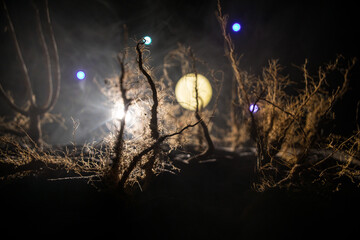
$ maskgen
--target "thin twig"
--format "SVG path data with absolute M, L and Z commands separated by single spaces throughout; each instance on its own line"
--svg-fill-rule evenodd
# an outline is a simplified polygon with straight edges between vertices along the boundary
M 87 179 L 95 177 L 99 177 L 99 175 L 90 175 L 88 176 L 81 176 L 71 177 L 55 178 L 47 179 L 47 181 L 62 181 L 67 180 L 82 179 Z

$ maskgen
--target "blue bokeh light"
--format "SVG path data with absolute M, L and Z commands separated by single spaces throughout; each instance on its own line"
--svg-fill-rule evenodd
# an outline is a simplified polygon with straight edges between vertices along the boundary
M 86 79 L 85 78 L 86 76 L 84 71 L 79 71 L 76 73 L 76 77 L 80 80 Z
M 258 105 L 254 104 L 251 104 L 249 108 L 250 112 L 255 113 L 259 111 L 259 109 Z
M 233 31 L 235 32 L 239 32 L 241 29 L 241 25 L 238 23 L 234 23 L 232 26 Z
M 146 45 L 150 45 L 152 41 L 151 37 L 147 36 L 146 36 L 142 39 L 144 39 L 144 44 Z

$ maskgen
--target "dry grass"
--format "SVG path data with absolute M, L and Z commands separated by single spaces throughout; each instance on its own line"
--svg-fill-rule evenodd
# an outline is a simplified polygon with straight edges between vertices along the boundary
M 177 170 L 168 159 L 168 153 L 173 149 L 189 144 L 193 145 L 198 144 L 198 150 L 206 149 L 199 157 L 208 157 L 215 149 L 211 134 L 212 128 L 211 119 L 216 111 L 223 75 L 210 69 L 205 62 L 197 58 L 190 48 L 180 45 L 166 56 L 164 60 L 163 75 L 159 80 L 148 65 L 149 52 L 140 40 L 133 51 L 125 48 L 125 53 L 118 58 L 120 69 L 119 75 L 105 80 L 105 86 L 98 82 L 100 91 L 109 98 L 109 108 L 121 105 L 124 109 L 123 119 L 114 120 L 112 127 L 113 131 L 101 144 L 86 144 L 79 149 L 74 143 L 71 150 L 44 149 L 31 135 L 24 139 L 19 139 L 5 135 L 0 138 L 0 163 L 3 167 L 1 174 L 1 180 L 30 176 L 34 174 L 53 180 L 77 178 L 85 178 L 92 182 L 100 180 L 109 187 L 124 191 L 133 189 L 134 185 L 144 188 L 148 185 L 152 177 L 164 171 L 172 171 Z M 333 109 L 335 103 L 346 93 L 349 82 L 349 74 L 355 63 L 355 59 L 348 61 L 341 57 L 311 72 L 308 66 L 308 59 L 302 66 L 298 67 L 302 82 L 292 80 L 293 76 L 286 75 L 283 68 L 277 60 L 271 60 L 264 69 L 261 76 L 254 76 L 240 68 L 240 60 L 235 51 L 235 47 L 230 36 L 226 31 L 227 16 L 222 15 L 220 3 L 218 6 L 218 17 L 225 43 L 225 49 L 234 77 L 231 99 L 232 103 L 229 121 L 231 129 L 229 137 L 235 150 L 243 146 L 255 146 L 257 153 L 256 171 L 258 178 L 254 186 L 259 192 L 273 187 L 296 186 L 316 183 L 327 184 L 337 179 L 347 178 L 354 183 L 358 183 L 360 174 L 360 133 L 359 126 L 352 136 L 345 139 L 335 135 L 325 136 L 320 133 L 323 125 L 334 118 Z M 174 83 L 180 76 L 173 76 L 170 68 L 179 68 L 182 75 L 192 72 L 207 72 L 218 90 L 213 110 L 204 110 L 197 104 L 195 113 L 181 109 L 179 105 L 175 104 Z M 14 130 L 19 124 L 31 129 L 29 120 L 20 114 L 8 127 Z M 248 108 L 252 104 L 257 104 L 260 110 L 256 113 Z M 333 89 L 329 88 L 328 83 L 334 81 L 340 83 Z M 135 120 L 127 120 L 127 116 L 132 114 Z M 74 136 L 78 124 L 74 121 Z M 54 172 L 61 172 L 61 177 Z M 8 98 L 11 105 L 12 100 Z
M 0 149 L 1 180 L 5 182 L 23 178 L 36 176 L 48 180 L 57 180 L 82 179 L 87 179 L 89 183 L 94 183 L 103 177 L 105 171 L 108 167 L 108 160 L 110 152 L 105 149 L 92 147 L 91 145 L 84 145 L 80 150 L 75 147 L 70 151 L 67 149 L 62 149 L 56 150 L 52 149 L 44 150 L 43 148 L 35 147 L 9 136 L 1 136 L 0 139 L 1 148 Z
M 335 61 L 319 67 L 316 72 L 310 72 L 308 66 L 308 60 L 298 68 L 303 77 L 302 82 L 292 81 L 291 76 L 282 74 L 284 70 L 277 60 L 271 60 L 264 69 L 262 75 L 257 77 L 249 74 L 240 68 L 240 60 L 235 51 L 235 47 L 230 36 L 226 31 L 227 16 L 222 15 L 220 3 L 218 3 L 218 17 L 225 43 L 225 52 L 232 68 L 235 80 L 232 96 L 231 129 L 232 129 L 231 138 L 233 142 L 232 146 L 236 148 L 246 144 L 254 144 L 257 151 L 257 159 L 256 168 L 259 178 L 258 190 L 263 190 L 269 187 L 301 184 L 301 180 L 305 180 L 304 171 L 319 171 L 310 160 L 315 149 L 323 149 L 329 141 L 321 134 L 321 130 L 325 123 L 334 119 L 333 108 L 335 103 L 346 93 L 349 83 L 349 74 L 355 63 L 355 59 L 347 61 L 340 55 Z M 345 165 L 336 161 L 330 166 L 326 166 L 325 172 L 333 168 L 338 170 L 337 175 L 358 176 L 357 168 L 351 168 L 353 156 L 358 155 L 359 150 L 355 139 L 358 139 L 358 133 L 351 137 L 352 145 L 348 148 L 351 154 L 345 153 Z M 333 151 L 330 155 L 322 158 L 317 162 L 322 162 L 332 158 L 333 153 L 345 144 L 341 143 L 335 147 L 331 144 L 327 146 Z M 250 110 L 250 104 L 257 104 L 260 110 L 256 113 Z M 335 89 L 330 89 L 327 83 L 331 82 L 340 82 Z M 323 175 L 322 170 L 317 176 Z
M 152 69 L 147 65 L 148 51 L 140 40 L 136 46 L 136 56 L 129 50 L 128 57 L 119 57 L 119 63 L 121 70 L 119 77 L 106 80 L 106 86 L 100 89 L 115 105 L 120 103 L 124 109 L 124 118 L 117 120 L 120 124 L 116 124 L 113 133 L 107 140 L 110 148 L 113 149 L 112 163 L 109 171 L 106 175 L 105 180 L 108 186 L 113 186 L 122 190 L 130 189 L 136 182 L 140 189 L 146 188 L 153 177 L 163 171 L 172 171 L 176 169 L 168 159 L 167 153 L 180 145 L 175 136 L 181 136 L 185 130 L 192 128 L 203 120 L 189 120 L 185 122 L 179 121 L 175 115 L 178 109 L 173 103 L 175 98 L 171 83 L 167 77 L 157 79 L 152 73 Z M 126 115 L 136 112 L 136 121 L 133 125 L 126 117 Z M 137 63 L 133 64 L 133 59 L 137 59 Z M 174 134 L 167 134 L 172 131 Z

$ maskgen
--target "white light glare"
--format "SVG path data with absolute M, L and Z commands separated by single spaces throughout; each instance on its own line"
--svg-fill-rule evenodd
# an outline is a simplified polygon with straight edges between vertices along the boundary
M 112 110 L 112 120 L 116 120 L 117 121 L 122 120 L 125 116 L 124 105 L 121 103 L 116 103 Z M 127 113 L 126 114 L 126 120 L 127 124 L 133 124 L 135 121 L 135 117 L 132 109 L 128 109 Z
M 118 104 L 116 105 L 115 106 L 112 111 L 112 119 L 116 120 L 120 120 L 123 119 L 124 115 L 125 115 L 124 108 L 122 105 Z

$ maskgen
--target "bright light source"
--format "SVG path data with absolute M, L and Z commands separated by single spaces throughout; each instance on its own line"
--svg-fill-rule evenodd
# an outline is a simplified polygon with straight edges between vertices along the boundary
M 80 80 L 83 80 L 84 79 L 86 75 L 85 76 L 85 72 L 81 71 L 79 71 L 76 73 L 76 77 Z
M 113 108 L 112 111 L 112 119 L 115 120 L 121 120 L 123 119 L 125 115 L 124 106 L 122 103 L 116 103 Z M 128 109 L 128 110 L 126 114 L 126 120 L 127 124 L 132 124 L 134 121 L 134 114 L 132 109 Z
M 255 113 L 259 111 L 259 109 L 258 105 L 254 104 L 251 104 L 249 108 L 250 112 Z
M 121 104 L 116 104 L 113 109 L 112 112 L 112 119 L 116 120 L 120 120 L 123 119 L 123 118 L 125 114 L 124 110 L 124 106 Z
M 125 117 L 124 104 L 120 101 L 113 105 L 111 113 L 111 117 L 108 121 L 106 125 L 110 131 L 114 132 L 120 129 L 121 120 L 126 120 L 126 126 L 125 131 L 128 136 L 139 136 L 139 134 L 143 135 L 143 131 L 144 127 L 143 123 L 145 114 L 144 113 L 145 104 L 143 106 L 142 102 L 136 102 L 129 107 Z
M 196 110 L 196 92 L 195 87 L 196 77 L 194 73 L 190 73 L 183 76 L 178 82 L 176 86 L 175 91 L 176 98 L 179 104 L 183 107 L 190 110 Z M 197 74 L 197 78 L 198 100 L 199 108 L 204 108 L 210 102 L 212 95 L 212 88 L 210 83 L 206 77 L 200 74 Z
M 144 44 L 146 45 L 150 45 L 152 41 L 151 37 L 147 36 L 146 36 L 142 39 L 144 39 Z
M 241 25 L 238 23 L 234 23 L 232 26 L 233 31 L 235 32 L 239 32 L 241 29 Z

